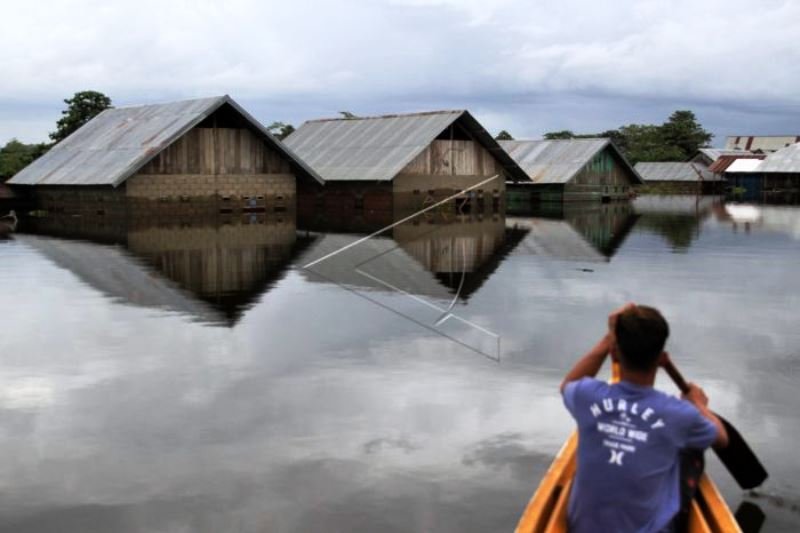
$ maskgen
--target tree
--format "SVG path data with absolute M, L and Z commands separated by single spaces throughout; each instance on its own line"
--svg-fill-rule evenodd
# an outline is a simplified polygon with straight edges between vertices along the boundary
M 661 126 L 663 140 L 665 144 L 675 147 L 681 150 L 684 159 L 691 157 L 699 148 L 708 147 L 713 136 L 710 132 L 706 131 L 698 122 L 693 112 L 688 110 L 679 110 L 672 113 L 667 121 Z
M 67 109 L 62 111 L 62 116 L 57 122 L 57 130 L 49 135 L 56 144 L 68 136 L 104 110 L 111 107 L 111 99 L 102 93 L 94 91 L 83 91 L 77 93 L 71 98 L 65 99 L 63 103 L 67 104 Z
M 494 140 L 514 140 L 513 136 L 506 130 L 501 130 L 497 135 Z
M 685 159 L 680 149 L 665 142 L 663 136 L 662 126 L 642 124 L 631 124 L 618 129 L 623 142 L 618 145 L 633 165 L 642 161 L 681 161 Z
M 575 138 L 575 134 L 570 130 L 560 130 L 562 131 L 550 132 L 544 134 L 544 140 L 553 140 L 570 139 Z
M 275 121 L 267 127 L 267 130 L 275 137 L 280 140 L 283 140 L 295 131 L 295 127 L 290 124 L 278 121 Z
M 45 153 L 49 147 L 47 144 L 25 144 L 15 139 L 11 139 L 7 144 L 0 149 L 0 182 L 6 181 L 33 161 Z

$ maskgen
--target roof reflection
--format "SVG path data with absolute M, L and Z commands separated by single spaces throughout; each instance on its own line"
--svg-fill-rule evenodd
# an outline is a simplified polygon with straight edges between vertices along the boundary
M 136 306 L 158 308 L 174 311 L 204 322 L 230 327 L 236 324 L 250 307 L 282 277 L 294 258 L 310 242 L 309 238 L 298 238 L 294 217 L 253 215 L 240 219 L 176 219 L 160 220 L 144 219 L 106 220 L 95 218 L 50 217 L 25 221 L 24 232 L 14 237 L 34 248 L 59 266 L 70 271 L 93 288 L 120 302 Z
M 628 202 L 611 204 L 587 204 L 559 206 L 555 209 L 541 208 L 531 211 L 529 216 L 521 216 L 509 217 L 508 222 L 510 227 L 527 230 L 527 234 L 519 247 L 520 251 L 551 258 L 572 261 L 595 262 L 608 262 L 627 237 L 637 222 L 638 216 Z

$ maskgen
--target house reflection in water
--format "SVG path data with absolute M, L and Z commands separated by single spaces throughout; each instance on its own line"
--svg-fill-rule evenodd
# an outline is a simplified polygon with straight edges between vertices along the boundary
M 341 232 L 321 234 L 298 262 L 307 281 L 339 286 L 396 315 L 490 359 L 497 361 L 500 355 L 500 338 L 480 323 L 471 321 L 467 305 L 469 300 L 490 277 L 504 256 L 520 242 L 526 230 L 506 227 L 505 217 L 499 214 L 486 216 L 445 213 L 425 213 L 395 225 L 367 228 L 360 223 L 361 233 L 356 234 L 344 232 L 351 227 L 346 223 Z M 336 226 L 330 221 L 323 223 L 316 217 L 315 224 L 330 229 Z M 398 223 L 408 217 L 396 214 Z
M 564 204 L 563 209 L 534 211 L 528 216 L 508 217 L 508 227 L 526 230 L 527 234 L 519 247 L 520 252 L 561 260 L 591 262 L 608 262 L 627 237 L 636 223 L 638 217 L 628 202 L 612 204 Z
M 304 255 L 301 264 L 312 264 L 306 273 L 309 280 L 335 283 L 351 288 L 405 293 L 446 301 L 452 300 L 456 294 L 461 301 L 466 301 L 493 272 L 505 254 L 519 242 L 524 231 L 506 228 L 505 217 L 499 214 L 486 216 L 427 213 L 392 227 L 359 243 L 366 235 L 379 231 L 386 226 L 350 219 L 339 221 L 317 217 L 307 221 L 299 220 L 299 228 L 312 231 L 324 228 L 335 233 L 324 233 Z M 394 213 L 394 220 L 400 221 L 412 213 Z
M 282 277 L 294 258 L 309 241 L 298 237 L 293 216 L 251 215 L 246 218 L 214 219 L 171 219 L 164 221 L 140 219 L 113 220 L 49 217 L 31 221 L 25 227 L 32 232 L 16 236 L 62 267 L 72 272 L 87 284 L 120 302 L 138 306 L 160 308 L 178 312 L 204 322 L 231 327 L 275 281 Z
M 716 211 L 720 209 L 723 204 L 723 198 L 716 196 L 671 195 L 665 196 L 652 195 L 637 198 L 634 204 L 634 209 L 641 217 L 637 225 L 639 230 L 651 232 L 664 238 L 670 246 L 674 252 L 684 253 L 699 235 L 703 221 Z

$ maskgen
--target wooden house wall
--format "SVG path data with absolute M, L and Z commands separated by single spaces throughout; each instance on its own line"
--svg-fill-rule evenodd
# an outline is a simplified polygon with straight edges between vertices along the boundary
M 615 200 L 627 198 L 636 182 L 629 169 L 611 149 L 606 148 L 594 156 L 579 172 L 573 179 L 564 186 L 563 201 L 578 200 L 599 200 L 606 199 Z
M 296 180 L 288 160 L 247 128 L 217 128 L 197 127 L 188 132 L 159 154 L 126 182 L 128 198 L 140 209 L 194 211 L 201 213 L 252 211 L 273 211 L 294 209 L 296 201 Z
M 396 212 L 405 212 L 421 209 L 496 175 L 496 179 L 464 195 L 470 202 L 469 213 L 496 213 L 502 211 L 505 200 L 505 179 L 502 167 L 490 152 L 478 143 L 470 140 L 435 140 L 428 147 L 405 167 L 393 180 L 393 193 Z M 452 204 L 457 205 L 464 200 L 460 199 Z
M 233 174 L 239 175 L 258 174 L 279 174 L 291 172 L 288 160 L 248 129 L 218 128 L 198 128 L 189 131 L 140 169 L 139 174 L 160 175 L 179 175 L 183 174 L 198 175 Z
M 434 140 L 429 146 L 405 167 L 399 174 L 404 175 L 447 176 L 490 176 L 502 172 L 502 168 L 491 153 L 478 143 L 470 140 Z

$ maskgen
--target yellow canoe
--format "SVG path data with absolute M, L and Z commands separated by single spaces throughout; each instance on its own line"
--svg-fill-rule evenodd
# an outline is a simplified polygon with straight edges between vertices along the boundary
M 576 471 L 577 432 L 573 432 L 557 455 L 523 513 L 515 531 L 517 533 L 567 533 L 567 506 L 572 480 Z M 722 497 L 714 483 L 706 473 L 699 480 L 697 495 L 691 506 L 688 533 L 742 533 L 737 523 L 732 512 Z M 614 372 L 616 378 L 616 368 Z

